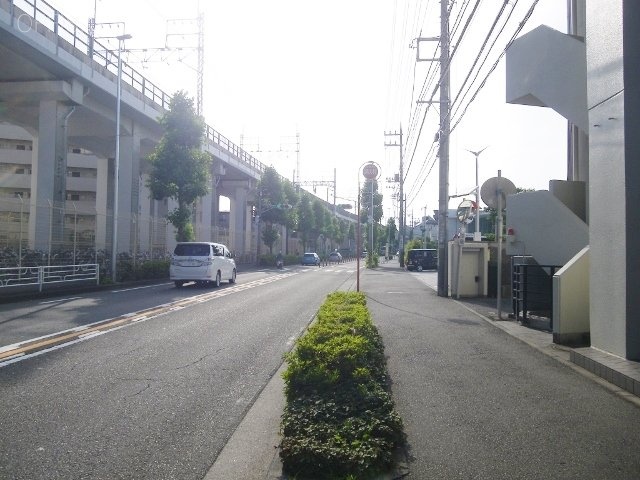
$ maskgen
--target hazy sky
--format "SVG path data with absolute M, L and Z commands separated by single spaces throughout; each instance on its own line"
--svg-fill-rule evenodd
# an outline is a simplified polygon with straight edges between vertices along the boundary
M 415 105 L 426 79 L 437 72 L 429 62 L 415 63 L 415 38 L 439 35 L 439 0 L 326 0 L 320 3 L 306 0 L 212 0 L 199 3 L 205 19 L 204 115 L 208 124 L 290 179 L 297 167 L 296 133 L 300 133 L 300 180 L 333 180 L 333 169 L 337 168 L 337 196 L 356 198 L 359 165 L 371 160 L 381 165 L 383 180 L 399 172 L 399 148 L 385 148 L 384 131 L 396 131 L 403 124 L 408 221 L 438 207 L 438 165 L 434 140 L 440 119 L 436 105 L 428 110 L 420 136 L 418 132 L 426 107 Z M 452 134 L 450 145 L 450 195 L 468 192 L 475 186 L 475 159 L 468 151 L 489 147 L 480 157 L 480 185 L 499 170 L 521 188 L 547 189 L 549 179 L 566 179 L 566 121 L 549 109 L 505 104 L 504 57 Z M 197 0 L 97 0 L 97 23 L 122 22 L 133 38 L 126 43 L 126 48 L 163 47 L 169 37 L 169 46 L 196 46 L 195 23 L 170 21 L 197 17 Z M 461 41 L 459 36 L 476 1 L 457 0 L 452 11 L 453 46 L 459 46 L 451 66 L 452 98 L 456 95 L 504 1 L 483 0 Z M 145 54 L 133 53 L 128 57 L 131 64 L 166 92 L 186 89 L 196 97 L 196 54 L 187 48 L 165 60 L 156 55 L 144 64 Z M 452 123 L 456 123 L 470 98 L 535 0 L 511 0 L 495 31 L 500 29 L 513 8 L 513 12 L 467 96 L 454 105 Z M 566 32 L 566 2 L 562 0 L 540 0 L 523 33 L 543 23 Z M 92 0 L 50 0 L 61 13 L 85 28 L 95 6 Z M 398 214 L 390 195 L 395 185 L 382 183 L 385 195 L 385 215 Z M 423 42 L 420 47 L 422 57 L 433 57 L 436 44 Z M 99 26 L 96 33 L 104 36 L 121 34 L 117 27 Z M 466 6 L 462 22 L 456 27 L 455 20 Z M 428 100 L 435 84 L 427 82 Z M 326 189 L 318 188 L 317 194 L 326 199 Z M 456 207 L 462 199 L 452 199 L 449 206 Z

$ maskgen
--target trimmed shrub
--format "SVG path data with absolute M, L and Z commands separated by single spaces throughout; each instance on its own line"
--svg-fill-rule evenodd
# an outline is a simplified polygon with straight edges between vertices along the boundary
M 303 337 L 299 339 L 294 350 L 286 356 L 289 368 L 283 373 L 287 401 L 282 419 L 282 439 L 280 453 L 285 473 L 292 474 L 297 478 L 340 479 L 355 475 L 361 479 L 390 469 L 394 463 L 393 453 L 404 441 L 402 422 L 395 410 L 388 386 L 383 342 L 370 318 L 363 293 L 337 292 L 328 296 L 318 313 L 317 320 Z

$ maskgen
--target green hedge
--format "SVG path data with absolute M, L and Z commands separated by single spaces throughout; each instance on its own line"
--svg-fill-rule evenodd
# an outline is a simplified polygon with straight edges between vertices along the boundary
M 283 438 L 279 449 L 284 472 L 299 478 L 328 479 L 367 478 L 388 470 L 393 466 L 395 450 L 404 442 L 402 422 L 396 411 L 389 391 L 383 343 L 377 330 L 371 321 L 364 295 L 356 292 L 337 292 L 328 296 L 318 313 L 317 320 L 303 337 L 299 339 L 294 350 L 286 356 L 288 367 L 284 373 L 286 401 L 281 427 Z
M 169 278 L 169 260 L 148 260 L 134 264 L 132 260 L 119 260 L 117 265 L 118 281 L 122 282 L 131 281 L 153 279 L 160 279 Z

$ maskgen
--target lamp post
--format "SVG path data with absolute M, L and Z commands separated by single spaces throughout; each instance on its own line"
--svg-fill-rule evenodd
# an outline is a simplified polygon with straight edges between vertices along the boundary
M 483 151 L 489 147 L 485 147 L 477 152 L 476 151 L 466 150 L 475 156 L 475 173 L 476 205 L 475 224 L 474 241 L 481 242 L 481 234 L 479 226 L 479 199 L 480 189 L 479 185 L 478 162 L 478 158 Z
M 118 206 L 119 184 L 120 136 L 120 118 L 121 96 L 121 88 L 122 66 L 121 55 L 123 48 L 123 42 L 133 37 L 129 34 L 124 34 L 116 37 L 118 41 L 118 67 L 117 71 L 116 106 L 116 137 L 115 154 L 114 177 L 114 193 L 113 216 L 112 262 L 112 281 L 117 282 L 117 226 Z

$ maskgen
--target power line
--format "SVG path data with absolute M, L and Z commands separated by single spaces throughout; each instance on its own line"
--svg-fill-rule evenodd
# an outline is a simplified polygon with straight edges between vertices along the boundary
M 460 122 L 466 113 L 469 106 L 474 101 L 481 89 L 485 86 L 486 82 L 497 66 L 502 58 L 517 36 L 521 31 L 530 18 L 540 0 L 534 0 L 534 1 L 527 13 L 512 36 L 510 40 L 483 80 L 479 87 L 477 88 L 472 97 L 465 107 L 462 113 L 451 129 L 453 131 Z

